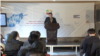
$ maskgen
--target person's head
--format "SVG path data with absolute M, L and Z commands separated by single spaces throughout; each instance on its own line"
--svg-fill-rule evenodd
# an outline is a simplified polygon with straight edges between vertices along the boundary
M 26 56 L 43 56 L 43 53 L 40 53 L 37 49 L 33 48 L 34 49 L 30 49 L 26 54 Z
M 89 37 L 90 36 L 95 36 L 96 34 L 96 33 L 95 29 L 92 28 L 88 30 Z
M 11 34 L 13 35 L 13 39 L 19 39 L 19 33 L 16 31 L 12 31 Z
M 49 17 L 52 18 L 53 14 L 51 13 L 49 13 Z
M 30 34 L 30 35 L 28 39 L 29 43 L 31 44 L 35 41 L 39 39 L 39 36 L 35 34 Z
M 39 36 L 38 40 L 39 38 L 40 40 L 41 33 L 38 31 L 34 31 L 30 32 L 30 35 L 35 34 Z

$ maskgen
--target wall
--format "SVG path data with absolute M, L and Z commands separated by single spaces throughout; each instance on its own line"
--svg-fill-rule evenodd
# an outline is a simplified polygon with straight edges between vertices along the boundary
M 57 21 L 60 25 L 60 29 L 58 31 L 58 37 L 84 37 L 86 35 L 86 31 L 90 28 L 94 28 L 94 3 L 2 3 L 2 5 L 4 5 L 7 9 L 2 10 L 2 12 L 7 13 L 7 18 L 10 19 L 6 22 L 8 22 L 8 26 L 7 28 L 5 27 L 2 28 L 2 34 L 4 35 L 11 32 L 12 31 L 16 30 L 20 33 L 20 37 L 25 37 L 29 36 L 30 31 L 35 30 L 37 30 L 41 32 L 41 37 L 46 37 L 46 32 L 44 26 L 44 24 L 26 24 L 26 23 L 30 23 L 30 21 L 41 21 L 43 23 L 43 22 L 45 19 L 46 15 L 46 11 L 47 9 L 51 9 L 53 12 L 54 17 L 57 18 Z M 15 25 L 11 26 L 13 22 L 13 24 Z M 80 8 L 81 7 L 83 8 Z M 75 16 L 77 17 L 74 17 Z M 26 30 L 27 29 L 29 30 Z

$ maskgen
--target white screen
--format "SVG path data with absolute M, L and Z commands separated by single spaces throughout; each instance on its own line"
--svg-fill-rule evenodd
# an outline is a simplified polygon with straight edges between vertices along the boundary
M 0 18 L 1 22 L 1 26 L 5 26 L 6 24 L 6 14 L 1 14 L 1 20 Z

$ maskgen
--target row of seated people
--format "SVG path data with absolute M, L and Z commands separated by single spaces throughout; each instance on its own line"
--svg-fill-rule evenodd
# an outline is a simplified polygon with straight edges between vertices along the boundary
M 95 29 L 92 28 L 87 31 L 87 36 L 81 41 L 80 50 L 80 56 L 100 56 L 100 31 L 99 29 L 98 34 L 99 36 L 97 38 Z
M 42 53 L 43 55 L 44 56 L 45 56 L 46 53 L 47 55 L 46 47 L 45 43 L 44 43 L 39 40 L 40 38 L 40 34 L 41 36 L 40 32 L 36 31 L 32 31 L 29 36 L 28 40 L 24 42 L 24 43 L 18 40 L 15 40 L 19 38 L 19 35 L 17 31 L 15 31 L 11 32 L 11 33 L 6 35 L 5 38 L 5 42 L 4 40 L 5 47 L 6 48 L 2 50 L 5 50 L 4 54 L 5 52 L 8 56 L 12 56 L 10 55 L 15 56 L 24 56 L 28 53 L 34 53 L 34 54 L 36 53 L 32 50 L 36 50 L 35 51 L 37 50 L 37 53 Z M 88 34 L 84 40 L 83 38 L 80 48 L 81 48 L 80 52 L 81 50 L 80 55 L 80 56 L 84 56 L 82 55 L 85 54 L 85 56 L 96 56 L 97 54 L 95 53 L 99 53 L 95 51 L 97 50 L 100 51 L 99 47 L 100 49 L 100 42 L 99 37 L 94 36 L 96 35 L 95 29 L 89 29 L 87 32 Z M 98 33 L 100 36 L 100 29 Z M 4 46 L 4 45 L 2 45 L 3 48 Z
M 40 35 L 41 35 L 39 31 L 32 31 L 29 36 L 27 41 L 23 42 L 16 39 L 19 39 L 19 35 L 17 31 L 14 31 L 10 33 L 5 36 L 5 41 L 2 41 L 4 38 L 3 39 L 1 35 L 1 43 L 2 45 L 0 46 L 4 47 L 1 49 L 5 51 L 1 53 L 3 54 L 3 53 L 7 55 L 1 55 L 3 56 L 32 56 L 34 54 L 36 56 L 36 55 L 43 56 L 50 56 L 48 55 L 47 54 L 46 47 L 45 42 L 44 44 L 41 40 L 40 42 Z M 3 44 L 4 44 L 4 45 L 3 46 Z M 29 54 L 30 54 L 31 55 L 29 55 Z

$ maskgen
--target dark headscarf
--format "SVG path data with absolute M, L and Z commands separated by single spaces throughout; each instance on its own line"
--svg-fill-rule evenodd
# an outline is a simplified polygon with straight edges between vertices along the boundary
M 17 31 L 13 31 L 11 32 L 13 39 L 12 41 L 15 43 L 20 45 L 21 47 L 23 44 L 23 42 L 15 39 L 17 38 L 15 37 L 19 37 L 19 33 Z
M 4 41 L 5 47 L 5 51 L 6 51 L 18 50 L 19 49 L 19 45 L 14 43 L 13 41 L 12 43 L 13 36 L 12 38 L 12 34 L 7 34 L 5 37 L 5 43 Z
M 33 31 L 29 34 L 31 35 L 34 34 L 38 35 L 39 39 L 41 35 L 42 34 L 38 31 Z
M 38 40 L 39 36 L 38 38 L 38 35 L 34 34 L 31 34 L 28 39 L 28 40 L 31 45 L 34 41 Z
M 38 35 L 38 41 L 40 39 L 41 33 L 38 31 L 33 31 L 29 34 L 34 34 Z M 43 52 L 46 53 L 47 53 L 46 47 L 45 43 L 41 41 L 44 47 L 42 48 L 44 48 Z
M 17 31 L 13 31 L 11 32 L 13 36 L 13 39 L 16 39 L 17 35 L 18 37 L 19 35 Z

